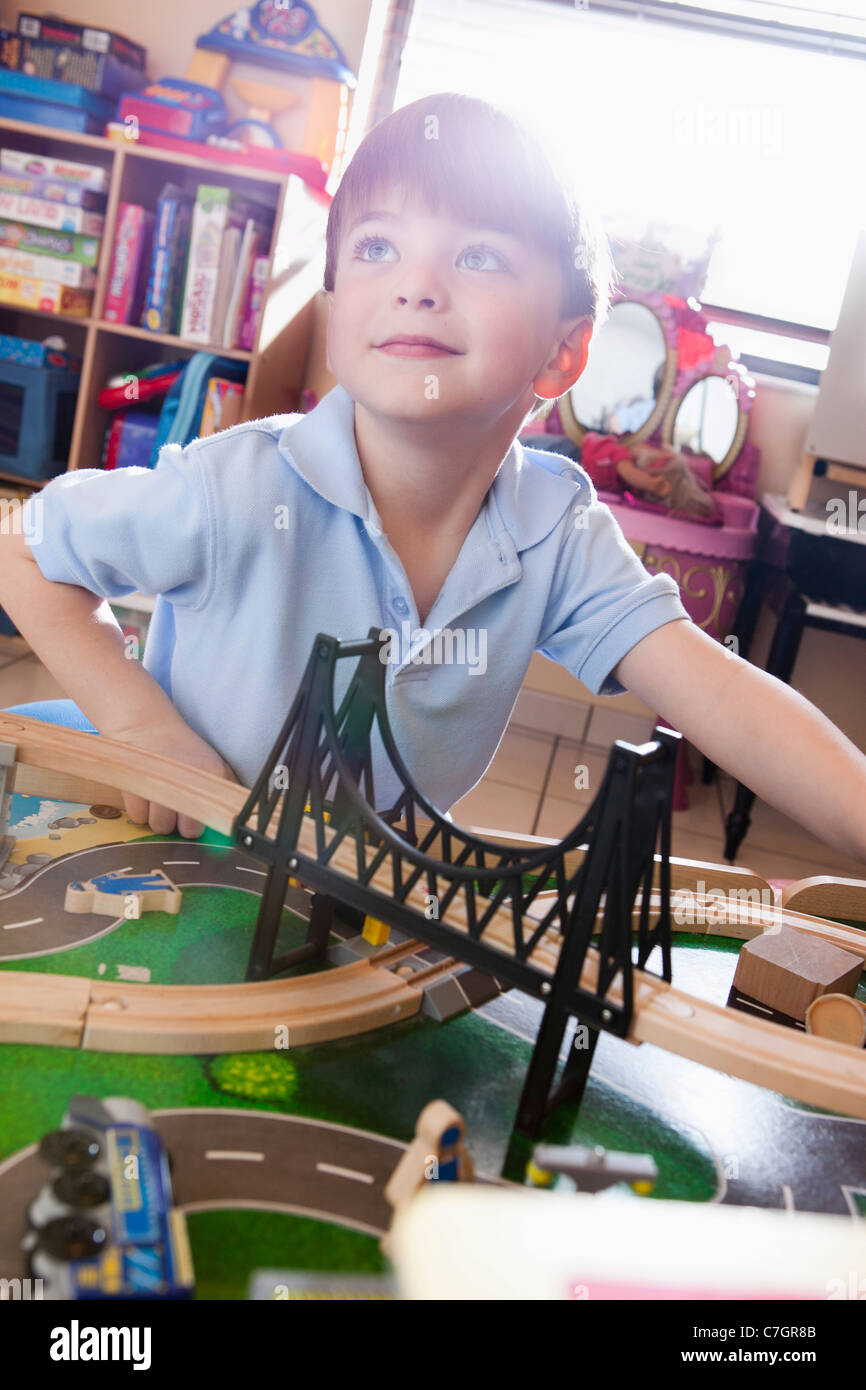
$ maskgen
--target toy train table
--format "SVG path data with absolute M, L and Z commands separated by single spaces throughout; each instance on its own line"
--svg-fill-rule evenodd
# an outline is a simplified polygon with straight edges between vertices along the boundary
M 591 810 L 561 842 L 453 825 L 413 785 L 388 728 L 377 633 L 359 642 L 317 636 L 302 687 L 261 775 L 251 790 L 109 739 L 0 713 L 0 744 L 7 752 L 7 857 L 0 867 L 0 1279 L 22 1278 L 27 1215 L 49 1178 L 38 1146 L 60 1127 L 74 1097 L 125 1097 L 148 1117 L 171 1158 L 171 1198 L 186 1220 L 198 1298 L 248 1298 L 253 1272 L 278 1269 L 341 1277 L 389 1275 L 381 1244 L 394 1214 L 385 1190 L 412 1144 L 419 1113 L 439 1096 L 461 1114 L 476 1179 L 498 1186 L 530 1182 L 533 1139 L 615 1151 L 654 1164 L 653 1201 L 743 1207 L 832 1214 L 858 1226 L 866 1214 L 866 1053 L 856 1027 L 865 1010 L 866 882 L 808 879 L 779 895 L 749 870 L 671 858 L 669 813 L 677 735 L 662 729 L 640 749 L 618 742 Z M 198 841 L 147 832 L 123 813 L 120 789 L 172 807 L 206 824 Z M 376 724 L 403 791 L 387 812 L 375 812 L 369 749 Z M 790 962 L 815 955 L 819 964 L 799 971 Z

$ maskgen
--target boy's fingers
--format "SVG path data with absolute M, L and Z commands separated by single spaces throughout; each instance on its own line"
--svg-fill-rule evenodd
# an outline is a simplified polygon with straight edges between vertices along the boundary
M 154 833 L 169 834 L 174 832 L 177 818 L 175 812 L 156 803 L 150 803 L 149 826 Z
M 148 803 L 145 799 L 123 792 L 122 797 L 127 816 L 133 824 L 146 825 L 148 821 Z
M 204 832 L 204 826 L 201 822 L 192 820 L 188 817 L 184 816 L 178 816 L 177 827 L 179 834 L 186 838 L 191 838 L 196 839 Z

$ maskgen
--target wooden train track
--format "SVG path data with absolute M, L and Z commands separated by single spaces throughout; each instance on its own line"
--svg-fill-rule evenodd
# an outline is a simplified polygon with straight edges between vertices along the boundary
M 0 972 L 0 1041 L 43 1042 L 105 1050 L 207 1052 L 273 1048 L 276 1028 L 288 1028 L 289 1045 L 343 1036 L 408 1016 L 420 1007 L 421 989 L 377 966 L 376 958 L 296 980 L 217 986 L 141 986 L 26 973 Z M 866 1052 L 702 1001 L 644 972 L 634 971 L 634 1012 L 628 1040 L 652 1044 L 808 1103 L 866 1119 Z M 112 800 L 118 788 L 169 806 L 228 835 L 249 794 L 243 787 L 123 743 L 40 723 L 22 716 L 0 715 L 0 740 L 17 745 L 16 791 L 59 796 L 55 765 L 62 767 L 63 794 L 78 800 Z M 785 923 L 866 957 L 866 934 L 789 909 L 714 898 L 708 931 L 743 938 Z M 672 888 L 693 891 L 700 880 L 716 893 L 724 882 L 739 892 L 763 881 L 745 871 L 672 859 Z M 484 938 L 508 953 L 514 935 L 510 912 L 502 909 L 491 919 Z M 558 936 L 550 931 L 538 942 L 530 963 L 552 975 L 557 960 Z M 355 868 L 355 845 L 344 844 L 334 854 L 331 867 L 351 879 Z M 316 854 L 313 822 L 302 825 L 299 850 L 313 859 Z M 590 948 L 580 984 L 593 988 L 599 956 Z M 549 841 L 484 831 L 502 842 L 535 846 Z M 423 912 L 427 900 L 422 887 L 416 886 L 406 900 Z M 372 886 L 389 893 L 388 870 L 382 868 Z M 460 928 L 459 902 L 455 899 L 448 918 Z M 696 917 L 711 900 L 695 893 Z

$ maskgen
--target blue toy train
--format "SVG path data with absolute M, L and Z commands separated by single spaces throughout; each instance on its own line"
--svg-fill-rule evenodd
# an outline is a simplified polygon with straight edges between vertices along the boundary
M 193 1296 L 194 1276 L 185 1218 L 173 1202 L 168 1156 L 145 1108 L 131 1099 L 74 1096 L 59 1129 L 44 1136 L 39 1147 L 40 1157 L 54 1169 L 53 1177 L 27 1209 L 29 1230 L 22 1243 L 29 1259 L 30 1277 L 43 1280 L 43 1297 L 55 1299 L 179 1299 Z

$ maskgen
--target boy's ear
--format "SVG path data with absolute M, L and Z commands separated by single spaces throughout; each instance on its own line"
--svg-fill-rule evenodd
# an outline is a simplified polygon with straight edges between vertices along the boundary
M 561 337 L 553 355 L 533 382 L 533 389 L 538 396 L 548 399 L 559 397 L 571 388 L 585 369 L 593 330 L 593 320 L 587 316 L 571 322 L 571 327 L 567 329 L 565 336 Z

